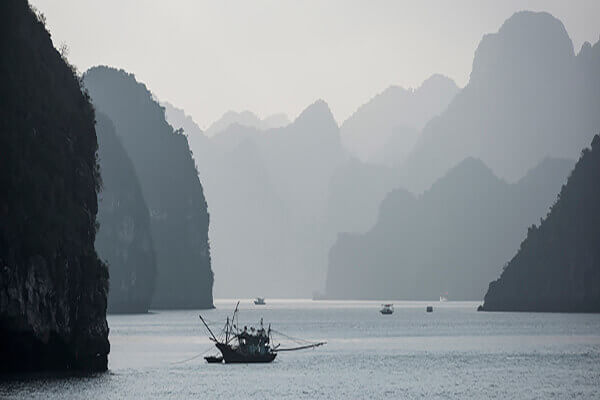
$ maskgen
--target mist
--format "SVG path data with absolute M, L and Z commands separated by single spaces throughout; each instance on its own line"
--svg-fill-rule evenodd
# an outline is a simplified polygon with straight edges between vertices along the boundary
M 155 118 L 146 110 L 135 116 L 120 99 L 136 96 L 124 90 L 111 92 L 88 72 L 84 82 L 97 109 L 108 115 L 102 127 L 113 125 L 132 161 L 143 197 L 139 208 L 147 208 L 154 240 L 142 249 L 152 261 L 156 251 L 157 267 L 128 267 L 142 276 L 157 269 L 157 278 L 150 278 L 144 293 L 164 278 L 177 288 L 176 263 L 204 258 L 202 284 L 217 297 L 431 298 L 442 292 L 461 299 L 477 300 L 517 249 L 529 226 L 547 213 L 580 153 L 599 130 L 598 47 L 600 6 L 594 2 L 439 2 L 431 4 L 344 2 L 304 2 L 216 3 L 180 1 L 168 5 L 149 1 L 141 8 L 132 2 L 96 4 L 68 1 L 59 3 L 37 0 L 32 4 L 44 13 L 55 45 L 63 47 L 70 62 L 82 73 L 103 64 L 123 71 L 149 92 Z M 200 254 L 184 256 L 183 242 L 189 240 L 192 226 L 170 226 L 180 236 L 166 251 L 154 219 L 175 217 L 171 208 L 203 203 L 206 197 L 206 210 L 191 210 L 207 221 L 208 239 L 196 239 Z M 171 180 L 164 171 L 187 157 L 190 152 L 202 190 L 201 200 L 181 198 L 179 206 L 151 186 L 159 179 Z M 158 123 L 185 137 L 188 149 L 164 155 L 151 141 L 150 126 Z M 111 254 L 106 236 L 100 231 L 102 254 Z M 178 189 L 185 194 L 194 183 L 187 177 Z M 100 225 L 111 214 L 101 203 Z M 95 16 L 82 32 L 80 24 L 87 14 Z M 163 156 L 164 168 L 148 161 Z M 451 275 L 464 282 L 460 287 L 449 282 Z M 481 225 L 467 229 L 469 218 Z M 140 234 L 150 229 L 141 219 Z M 172 173 L 190 175 L 189 167 Z M 470 233 L 485 242 L 475 245 Z M 451 236 L 463 237 L 463 241 L 446 241 Z M 498 239 L 480 232 L 498 232 Z M 401 288 L 400 281 L 416 290 Z
M 597 398 L 600 360 L 600 2 L 594 1 L 533 0 L 383 1 L 155 1 L 0 0 L 0 382 L 0 398 L 200 398 L 530 398 Z
M 82 72 L 95 65 L 110 65 L 130 71 L 147 84 L 161 101 L 168 101 L 187 112 L 204 131 L 227 111 L 251 111 L 261 118 L 284 112 L 292 121 L 310 104 L 320 97 L 327 101 L 337 122 L 341 125 L 361 105 L 391 85 L 415 89 L 432 74 L 440 73 L 454 80 L 459 87 L 465 86 L 469 80 L 474 53 L 483 35 L 494 32 L 515 12 L 522 10 L 547 11 L 563 22 L 577 50 L 586 41 L 595 42 L 599 36 L 600 5 L 596 1 L 524 0 L 493 1 L 489 0 L 434 1 L 425 3 L 404 1 L 285 1 L 262 0 L 257 2 L 235 1 L 218 2 L 181 0 L 171 2 L 145 1 L 142 8 L 138 2 L 110 0 L 101 3 L 73 1 L 33 0 L 32 4 L 44 12 L 55 46 L 65 43 L 69 48 L 69 59 Z

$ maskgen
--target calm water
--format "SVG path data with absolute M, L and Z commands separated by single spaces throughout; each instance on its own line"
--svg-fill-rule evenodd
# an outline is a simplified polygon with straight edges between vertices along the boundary
M 457 302 L 396 302 L 394 315 L 384 317 L 378 313 L 379 302 L 321 302 L 267 299 L 267 306 L 254 306 L 248 299 L 241 304 L 240 323 L 252 324 L 262 317 L 276 329 L 292 336 L 329 342 L 326 346 L 315 349 L 280 354 L 274 363 L 261 365 L 209 365 L 200 357 L 184 362 L 211 347 L 195 311 L 167 311 L 145 315 L 109 316 L 111 351 L 108 373 L 84 378 L 30 378 L 0 383 L 0 398 L 64 399 L 69 398 L 96 399 L 162 398 L 183 399 L 225 398 L 229 399 L 272 398 L 339 399 L 418 398 L 468 399 L 495 398 L 600 398 L 600 314 L 477 313 L 477 303 Z M 234 306 L 234 300 L 216 301 L 217 309 L 202 313 L 218 329 Z M 425 313 L 425 306 L 434 305 L 434 313 Z M 292 343 L 282 338 L 282 345 Z

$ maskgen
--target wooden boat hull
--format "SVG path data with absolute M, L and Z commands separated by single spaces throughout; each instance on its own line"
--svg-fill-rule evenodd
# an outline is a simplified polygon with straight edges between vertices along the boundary
M 223 356 L 223 360 L 227 363 L 267 363 L 271 362 L 276 358 L 277 354 L 273 352 L 264 354 L 246 354 L 238 351 L 227 344 L 221 343 L 215 343 L 216 347 L 220 350 Z

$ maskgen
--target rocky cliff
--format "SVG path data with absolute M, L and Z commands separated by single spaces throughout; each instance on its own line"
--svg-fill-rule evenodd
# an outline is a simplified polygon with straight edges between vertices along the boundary
M 558 312 L 600 312 L 600 136 L 596 135 L 592 142 L 591 149 L 585 149 L 570 176 L 560 192 L 557 200 L 546 217 L 539 226 L 533 225 L 528 229 L 527 236 L 516 254 L 505 267 L 499 279 L 490 283 L 483 307 L 487 311 L 535 311 Z
M 9 372 L 20 371 L 77 369 L 98 371 L 106 370 L 109 347 L 106 317 L 108 282 L 108 269 L 98 258 L 94 248 L 97 199 L 100 177 L 96 160 L 97 142 L 94 124 L 94 111 L 73 70 L 54 48 L 41 16 L 36 16 L 25 0 L 7 0 L 0 3 L 0 205 L 0 371 Z
M 433 75 L 425 81 L 416 89 L 407 89 L 396 86 L 391 86 L 358 108 L 340 127 L 342 141 L 345 147 L 360 160 L 391 165 L 399 163 L 412 149 L 423 126 L 433 117 L 443 112 L 459 90 L 454 81 L 441 75 Z
M 154 292 L 156 273 L 156 264 L 154 246 L 151 233 L 149 213 L 132 163 L 115 131 L 114 125 L 107 116 L 98 112 L 96 116 L 96 130 L 98 138 L 98 157 L 102 178 L 102 189 L 99 195 L 99 204 L 98 217 L 99 229 L 96 236 L 95 246 L 100 258 L 108 264 L 110 275 L 110 286 L 108 302 L 108 311 L 113 313 L 130 312 L 147 312 Z
M 454 165 L 469 156 L 480 159 L 493 170 L 496 175 L 511 182 L 517 181 L 530 169 L 546 157 L 576 159 L 581 148 L 585 147 L 600 128 L 600 71 L 600 45 L 586 43 L 576 57 L 572 43 L 561 21 L 546 12 L 517 12 L 502 24 L 498 32 L 484 35 L 475 53 L 469 83 L 454 98 L 443 113 L 426 124 L 413 151 L 402 165 L 400 171 L 402 186 L 414 192 L 422 192 Z
M 545 161 L 531 171 L 519 183 L 509 184 L 495 176 L 491 170 L 479 160 L 468 158 L 453 168 L 422 195 L 416 196 L 400 188 L 388 194 L 380 206 L 378 219 L 374 227 L 364 234 L 341 234 L 330 252 L 326 294 L 328 298 L 431 300 L 437 299 L 440 294 L 447 292 L 451 300 L 477 300 L 483 297 L 486 283 L 498 274 L 501 264 L 523 238 L 522 232 L 530 224 L 538 220 L 549 206 L 573 165 L 570 161 L 554 159 Z
M 207 146 L 193 148 L 194 155 L 209 203 L 211 218 L 211 246 L 214 269 L 222 276 L 236 278 L 219 280 L 216 286 L 221 296 L 254 296 L 258 293 L 268 293 L 272 296 L 287 296 L 308 297 L 316 289 L 322 289 L 326 267 L 327 252 L 335 236 L 327 224 L 328 185 L 335 171 L 347 159 L 340 141 L 339 129 L 327 104 L 320 100 L 308 106 L 290 125 L 265 131 L 235 123 L 201 143 L 195 144 Z
M 213 306 L 212 299 L 213 276 L 208 238 L 209 216 L 203 190 L 184 131 L 176 131 L 165 121 L 165 112 L 144 84 L 138 82 L 132 74 L 109 67 L 95 67 L 84 73 L 84 82 L 97 109 L 107 115 L 114 124 L 117 133 L 135 168 L 150 215 L 150 222 L 157 263 L 157 279 L 152 304 L 153 308 L 208 308 Z
M 280 295 L 302 297 L 307 297 L 316 289 L 320 290 L 325 278 L 327 253 L 335 238 L 335 234 L 327 224 L 327 206 L 329 182 L 335 171 L 345 160 L 347 156 L 341 144 L 339 129 L 327 103 L 322 100 L 318 100 L 306 108 L 290 125 L 280 128 L 267 131 L 257 143 L 270 181 L 283 202 L 283 209 L 286 213 L 284 219 L 274 214 L 283 230 L 278 233 L 273 231 L 271 235 L 279 234 L 283 240 L 278 256 L 268 263 L 271 272 L 268 273 L 279 288 Z M 267 249 L 266 254 L 270 256 L 275 253 Z M 272 292 L 273 288 L 264 288 Z

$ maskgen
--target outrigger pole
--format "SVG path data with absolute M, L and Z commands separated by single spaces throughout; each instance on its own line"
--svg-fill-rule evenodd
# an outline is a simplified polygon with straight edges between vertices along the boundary
M 318 347 L 322 345 L 326 344 L 326 342 L 320 342 L 318 343 L 312 344 L 298 347 L 292 348 L 288 348 L 278 349 L 274 350 L 277 352 L 288 351 L 292 351 L 305 349 Z
M 203 323 L 210 333 L 214 342 L 218 343 L 218 341 L 216 337 L 210 328 L 200 314 L 199 317 Z

